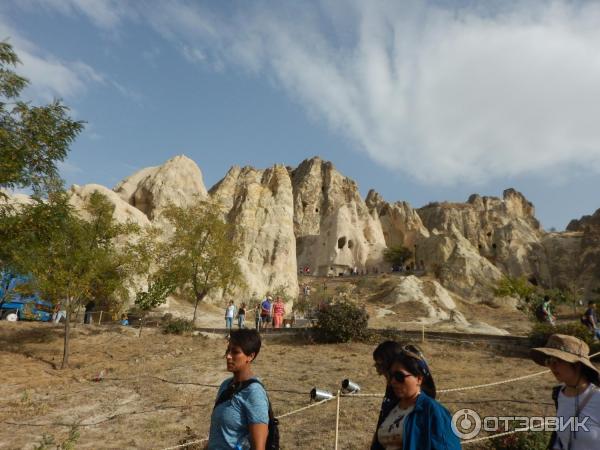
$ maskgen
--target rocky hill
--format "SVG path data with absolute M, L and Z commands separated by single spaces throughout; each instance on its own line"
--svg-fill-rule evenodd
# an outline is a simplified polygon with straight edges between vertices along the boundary
M 222 180 L 207 191 L 201 171 L 194 161 L 184 156 L 176 156 L 160 166 L 143 169 L 125 179 L 112 189 L 97 185 L 75 186 L 70 189 L 73 204 L 80 209 L 93 191 L 101 191 L 115 204 L 115 218 L 120 221 L 133 221 L 143 226 L 151 224 L 162 226 L 161 211 L 169 204 L 186 205 L 198 198 L 219 202 L 226 220 L 236 225 L 237 237 L 243 248 L 240 264 L 248 289 L 239 296 L 261 296 L 276 289 L 285 289 L 292 298 L 298 295 L 298 271 L 307 268 L 316 276 L 339 276 L 355 269 L 362 273 L 379 273 L 390 270 L 382 256 L 387 247 L 405 246 L 414 253 L 409 265 L 425 273 L 459 301 L 473 304 L 491 300 L 493 286 L 505 275 L 527 277 L 531 282 L 545 287 L 576 288 L 588 292 L 600 286 L 600 209 L 593 214 L 571 222 L 566 232 L 548 233 L 543 230 L 535 216 L 535 208 L 522 194 L 512 189 L 505 190 L 502 197 L 484 197 L 474 194 L 464 203 L 435 202 L 416 209 L 404 201 L 388 202 L 372 189 L 363 200 L 356 183 L 336 170 L 332 163 L 316 157 L 302 161 L 295 169 L 278 165 L 265 169 L 232 167 Z

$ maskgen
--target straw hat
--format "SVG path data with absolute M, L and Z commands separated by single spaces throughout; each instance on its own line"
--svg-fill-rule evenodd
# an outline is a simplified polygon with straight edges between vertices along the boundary
M 571 363 L 580 363 L 593 370 L 596 376 L 596 380 L 589 380 L 597 382 L 600 377 L 600 372 L 592 363 L 589 358 L 589 346 L 583 341 L 573 336 L 557 334 L 553 334 L 549 338 L 545 347 L 531 349 L 531 357 L 537 364 L 545 366 L 547 357 L 553 357 Z

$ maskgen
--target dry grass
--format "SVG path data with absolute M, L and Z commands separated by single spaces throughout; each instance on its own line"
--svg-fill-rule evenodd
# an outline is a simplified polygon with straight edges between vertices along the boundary
M 225 345 L 224 336 L 214 338 L 164 335 L 157 330 L 150 330 L 139 340 L 134 329 L 78 325 L 73 339 L 72 368 L 59 372 L 52 367 L 61 359 L 62 329 L 49 324 L 0 322 L 0 364 L 3 381 L 0 388 L 0 449 L 32 449 L 45 433 L 54 436 L 57 442 L 68 438 L 69 424 L 82 423 L 77 449 L 160 449 L 174 445 L 187 436 L 186 426 L 199 436 L 207 435 L 215 388 L 192 385 L 167 383 L 151 377 L 159 377 L 175 382 L 218 384 L 227 376 L 222 357 Z M 383 381 L 375 375 L 371 360 L 372 344 L 317 345 L 296 342 L 289 336 L 286 342 L 267 336 L 254 370 L 266 383 L 277 415 L 309 404 L 308 392 L 314 387 L 335 391 L 343 378 L 350 377 L 362 386 L 365 393 L 383 392 Z M 527 359 L 501 355 L 477 346 L 453 344 L 426 343 L 423 347 L 430 360 L 438 388 L 448 388 L 494 381 L 534 372 L 541 369 Z M 479 390 L 441 395 L 440 400 L 452 411 L 469 406 L 485 414 L 499 413 L 513 415 L 551 413 L 553 407 L 541 404 L 548 403 L 553 379 L 549 374 L 531 380 Z M 335 401 L 281 420 L 282 449 L 333 449 L 335 419 Z M 368 447 L 376 421 L 380 398 L 343 398 L 341 404 L 340 449 L 364 449 Z M 100 382 L 91 381 L 103 371 L 105 379 Z M 280 389 L 299 392 L 284 394 Z

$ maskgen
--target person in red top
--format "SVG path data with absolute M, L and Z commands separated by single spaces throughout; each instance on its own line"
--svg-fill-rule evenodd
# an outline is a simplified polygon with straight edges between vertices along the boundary
M 285 306 L 282 301 L 281 297 L 277 297 L 275 302 L 273 306 L 273 324 L 274 328 L 281 328 L 283 320 L 283 316 L 285 315 Z

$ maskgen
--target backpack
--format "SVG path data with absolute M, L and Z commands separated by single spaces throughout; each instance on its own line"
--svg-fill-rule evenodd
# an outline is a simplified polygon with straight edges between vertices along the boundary
M 267 450 L 280 450 L 279 440 L 280 441 L 279 431 L 278 427 L 279 423 L 278 419 L 274 416 L 270 400 L 267 395 L 268 407 L 268 415 L 269 419 L 267 440 L 265 448 Z M 234 386 L 233 380 L 217 399 L 213 408 L 214 409 L 220 404 L 232 399 L 234 395 L 254 383 L 260 384 L 264 390 L 264 385 L 259 381 L 255 379 L 250 379 L 240 383 L 239 387 L 236 389 Z

